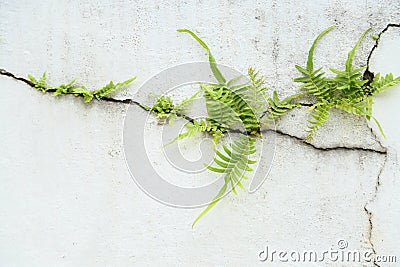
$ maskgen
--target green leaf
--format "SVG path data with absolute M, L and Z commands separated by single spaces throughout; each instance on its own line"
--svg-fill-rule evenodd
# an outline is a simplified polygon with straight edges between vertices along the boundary
M 358 47 L 362 40 L 365 36 L 371 29 L 367 29 L 361 36 L 358 40 L 354 47 L 353 48 L 348 54 L 348 58 L 346 62 L 346 71 L 349 72 L 351 71 L 353 67 L 352 63 L 354 58 L 357 47 Z
M 210 67 L 216 79 L 219 83 L 224 84 L 226 83 L 226 79 L 225 79 L 220 71 L 217 66 L 216 61 L 211 52 L 211 51 L 204 41 L 199 38 L 196 34 L 188 29 L 179 29 L 176 31 L 181 32 L 187 33 L 189 34 L 208 52 Z
M 334 28 L 335 28 L 335 25 L 333 25 L 331 26 L 320 33 L 314 41 L 309 51 L 307 62 L 307 71 L 311 72 L 314 70 L 313 65 L 313 58 L 314 52 L 316 45 L 321 38 Z
M 202 211 L 198 217 L 195 220 L 192 227 L 208 212 L 212 209 L 221 198 L 227 190 L 227 186 L 230 184 L 234 193 L 236 193 L 236 186 L 238 186 L 245 190 L 243 185 L 239 180 L 248 178 L 244 175 L 246 171 L 252 171 L 252 168 L 249 167 L 250 164 L 254 164 L 257 162 L 249 159 L 250 155 L 255 152 L 255 147 L 254 145 L 255 139 L 244 135 L 241 135 L 240 141 L 235 141 L 229 145 L 233 149 L 229 149 L 226 145 L 223 145 L 223 150 L 226 154 L 221 151 L 216 151 L 216 156 L 214 159 L 215 164 L 218 166 L 217 168 L 206 164 L 206 168 L 214 172 L 219 173 L 224 173 L 224 184 L 218 193 L 207 207 L 206 209 Z

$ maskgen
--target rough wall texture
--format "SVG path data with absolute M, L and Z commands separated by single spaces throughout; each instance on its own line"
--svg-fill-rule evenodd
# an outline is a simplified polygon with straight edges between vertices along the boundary
M 323 250 L 335 246 L 340 239 L 347 240 L 350 249 L 366 250 L 371 249 L 377 254 L 400 256 L 400 231 L 397 225 L 400 218 L 400 188 L 397 153 L 400 148 L 400 132 L 397 100 L 400 94 L 394 89 L 376 99 L 375 112 L 389 136 L 386 141 L 376 136 L 365 121 L 336 111 L 325 127 L 317 134 L 314 147 L 303 143 L 307 112 L 303 109 L 297 110 L 278 122 L 276 137 L 277 150 L 271 172 L 262 187 L 253 194 L 228 195 L 193 229 L 189 226 L 200 210 L 167 207 L 151 199 L 133 183 L 124 160 L 122 141 L 123 120 L 127 107 L 122 104 L 99 102 L 85 104 L 72 96 L 57 98 L 37 92 L 24 84 L 1 76 L 0 121 L 1 150 L 0 171 L 0 266 L 118 266 L 147 265 L 252 266 L 260 263 L 258 256 L 265 246 L 287 250 Z M 184 27 L 196 30 L 210 45 L 219 62 L 244 72 L 248 66 L 256 67 L 266 74 L 268 86 L 283 96 L 298 92 L 298 85 L 291 79 L 297 75 L 294 64 L 303 64 L 309 47 L 316 34 L 334 23 L 338 28 L 322 40 L 315 55 L 317 64 L 339 68 L 343 66 L 347 53 L 363 30 L 371 26 L 376 34 L 389 23 L 398 23 L 400 18 L 400 1 L 116 1 L 112 4 L 105 1 L 12 1 L 0 0 L 0 67 L 22 76 L 32 72 L 36 77 L 46 70 L 52 84 L 59 84 L 76 77 L 90 88 L 96 88 L 111 80 L 123 80 L 137 74 L 139 78 L 132 87 L 114 97 L 133 97 L 139 85 L 161 70 L 176 64 L 205 59 L 204 51 L 190 39 L 177 34 L 175 30 Z M 400 32 L 391 28 L 385 35 L 371 61 L 371 69 L 400 75 Z M 362 44 L 356 58 L 356 64 L 363 65 L 374 41 L 368 37 Z M 325 263 L 330 266 L 363 266 L 352 263 Z M 138 116 L 146 115 L 138 109 Z M 156 129 L 156 121 L 149 124 Z

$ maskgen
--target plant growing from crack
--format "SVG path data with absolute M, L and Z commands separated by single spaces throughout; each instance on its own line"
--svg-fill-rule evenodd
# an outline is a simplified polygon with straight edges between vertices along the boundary
M 366 67 L 357 68 L 353 66 L 353 61 L 357 47 L 370 29 L 364 32 L 348 55 L 344 70 L 337 70 L 330 67 L 330 71 L 337 75 L 331 78 L 325 77 L 325 73 L 322 71 L 322 67 L 317 69 L 314 68 L 313 58 L 314 50 L 318 41 L 326 34 L 334 28 L 333 25 L 318 35 L 310 48 L 306 67 L 295 66 L 304 76 L 293 79 L 297 82 L 304 83 L 300 86 L 305 95 L 313 96 L 317 102 L 308 110 L 312 111 L 308 133 L 307 140 L 311 141 L 315 132 L 319 128 L 329 119 L 330 111 L 333 107 L 358 116 L 363 116 L 368 120 L 373 119 L 377 125 L 383 136 L 385 136 L 379 122 L 372 115 L 373 97 L 391 87 L 400 84 L 400 77 L 394 78 L 392 72 L 382 77 L 379 73 L 367 80 L 362 72 Z
M 213 84 L 200 84 L 201 91 L 206 102 L 208 117 L 201 120 L 195 120 L 184 114 L 198 93 L 176 104 L 170 96 L 158 96 L 152 107 L 147 106 L 130 99 L 120 100 L 109 97 L 115 91 L 130 84 L 136 77 L 127 80 L 116 84 L 112 82 L 99 89 L 91 91 L 84 86 L 77 86 L 75 81 L 55 87 L 48 86 L 46 72 L 39 80 L 28 74 L 28 79 L 18 77 L 4 70 L 0 70 L 0 74 L 20 80 L 44 93 L 51 93 L 55 96 L 69 94 L 82 97 L 86 103 L 95 100 L 108 101 L 129 104 L 135 104 L 147 111 L 154 113 L 161 123 L 171 123 L 179 116 L 189 121 L 186 125 L 187 131 L 178 135 L 172 142 L 203 133 L 211 135 L 216 146 L 227 132 L 241 132 L 240 139 L 229 144 L 222 144 L 219 150 L 215 149 L 214 166 L 207 165 L 208 170 L 224 174 L 224 184 L 218 193 L 211 202 L 194 221 L 193 226 L 220 200 L 225 193 L 231 190 L 236 193 L 236 186 L 244 188 L 241 179 L 247 179 L 246 172 L 252 172 L 251 166 L 257 162 L 250 158 L 255 152 L 255 139 L 261 137 L 261 128 L 284 115 L 291 110 L 302 106 L 297 100 L 307 95 L 313 97 L 316 101 L 309 109 L 312 113 L 306 141 L 311 142 L 315 131 L 328 120 L 331 109 L 336 108 L 368 119 L 373 118 L 383 134 L 382 128 L 372 115 L 373 96 L 382 92 L 388 88 L 400 84 L 400 77 L 395 78 L 391 73 L 382 76 L 369 71 L 369 60 L 379 41 L 382 33 L 386 31 L 389 26 L 400 27 L 396 24 L 389 24 L 381 33 L 374 38 L 376 42 L 368 57 L 366 68 L 355 68 L 352 63 L 357 47 L 369 30 L 365 31 L 352 49 L 348 54 L 345 70 L 329 69 L 337 76 L 327 78 L 321 68 L 315 70 L 313 60 L 313 54 L 318 41 L 334 27 L 330 27 L 317 36 L 309 51 L 306 67 L 296 66 L 303 76 L 294 80 L 301 83 L 301 93 L 292 95 L 281 100 L 275 90 L 271 96 L 267 96 L 268 90 L 265 86 L 265 78 L 252 68 L 248 68 L 248 81 L 239 84 L 240 77 L 227 81 L 219 69 L 215 59 L 206 43 L 190 30 L 182 29 L 177 31 L 190 34 L 207 52 L 211 70 L 217 82 Z M 364 75 L 360 72 L 365 69 Z

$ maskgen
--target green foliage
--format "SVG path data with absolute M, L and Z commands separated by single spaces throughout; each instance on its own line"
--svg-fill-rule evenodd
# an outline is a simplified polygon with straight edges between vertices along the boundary
M 194 120 L 193 122 L 189 122 L 185 125 L 187 129 L 187 131 L 178 135 L 176 138 L 167 144 L 165 145 L 168 145 L 178 140 L 183 140 L 183 139 L 192 137 L 199 133 L 206 133 L 210 134 L 213 138 L 213 140 L 214 144 L 218 144 L 221 139 L 227 131 L 227 129 L 217 122 L 209 118 L 207 118 L 203 120 Z
M 270 122 L 275 120 L 284 115 L 289 111 L 295 108 L 298 108 L 302 106 L 298 103 L 294 103 L 294 99 L 295 100 L 303 95 L 304 94 L 297 94 L 287 97 L 282 100 L 280 100 L 276 91 L 273 92 L 273 97 L 268 99 L 269 108 L 267 111 L 267 116 L 266 121 L 267 125 Z
M 198 41 L 201 46 L 208 52 L 209 58 L 210 67 L 216 79 L 219 83 L 224 84 L 226 83 L 226 80 L 221 73 L 217 66 L 216 60 L 215 59 L 211 52 L 211 51 L 204 41 L 201 40 L 196 34 L 191 31 L 187 29 L 179 29 L 176 31 L 180 32 L 184 32 L 189 34 L 197 41 Z
M 159 96 L 156 100 L 151 109 L 151 111 L 155 113 L 157 118 L 161 120 L 161 122 L 165 122 L 168 118 L 171 118 L 170 122 L 172 122 L 176 116 L 176 113 L 174 109 L 175 106 L 171 97 L 169 96 Z
M 236 193 L 236 185 L 243 189 L 246 189 L 241 182 L 242 179 L 249 179 L 245 174 L 246 173 L 254 170 L 249 166 L 257 162 L 250 159 L 250 155 L 254 154 L 256 150 L 254 145 L 255 139 L 242 134 L 240 141 L 235 141 L 229 144 L 229 147 L 223 144 L 221 151 L 216 150 L 216 157 L 214 158 L 214 162 L 217 166 L 216 167 L 208 165 L 206 167 L 210 170 L 217 173 L 224 173 L 224 184 L 218 193 L 207 207 L 206 209 L 201 212 L 192 225 L 192 227 L 208 212 L 213 208 L 226 192 L 229 185 L 230 185 L 234 193 Z
M 365 67 L 358 68 L 353 66 L 353 60 L 357 49 L 362 40 L 370 29 L 366 30 L 361 36 L 348 54 L 344 70 L 330 69 L 336 76 L 332 78 L 326 77 L 324 72 L 322 72 L 322 68 L 314 69 L 313 58 L 315 48 L 318 41 L 326 34 L 333 29 L 333 25 L 317 36 L 310 49 L 307 61 L 307 66 L 303 67 L 296 65 L 296 67 L 303 76 L 293 80 L 303 83 L 301 88 L 305 95 L 309 95 L 316 98 L 316 104 L 311 108 L 312 112 L 308 133 L 307 140 L 311 141 L 316 130 L 324 124 L 328 119 L 332 108 L 336 108 L 355 115 L 362 116 L 368 119 L 373 118 L 377 124 L 383 135 L 384 135 L 379 123 L 372 115 L 373 95 L 383 92 L 387 88 L 400 84 L 400 77 L 394 78 L 392 74 L 388 74 L 382 78 L 378 73 L 372 81 L 364 80 L 362 73 Z
M 33 76 L 29 73 L 28 76 L 29 80 L 34 84 L 35 88 L 45 93 L 48 92 L 53 92 L 54 96 L 70 94 L 77 96 L 83 97 L 85 102 L 91 102 L 95 97 L 98 101 L 119 89 L 129 84 L 136 79 L 136 76 L 123 82 L 115 84 L 111 81 L 105 86 L 97 90 L 90 91 L 84 86 L 75 86 L 76 79 L 67 84 L 63 84 L 57 87 L 48 87 L 47 82 L 46 72 L 44 72 L 41 78 L 38 80 Z
M 181 113 L 185 112 L 188 107 L 198 95 L 198 93 L 197 93 L 190 97 L 191 98 L 186 98 L 179 103 L 180 104 L 175 104 L 170 96 L 165 96 L 163 95 L 158 97 L 153 105 L 150 109 L 151 112 L 155 113 L 157 118 L 158 118 L 160 123 L 163 123 L 167 121 L 172 124 L 178 115 L 184 115 Z
M 259 72 L 254 69 L 250 67 L 248 70 L 248 74 L 249 82 L 245 84 L 234 87 L 233 90 L 236 94 L 240 95 L 245 102 L 248 103 L 257 119 L 260 119 L 267 107 L 267 98 L 266 93 L 269 89 L 265 87 L 265 77 L 259 74 Z
M 329 118 L 331 107 L 332 109 L 332 105 L 331 103 L 323 99 L 309 109 L 314 111 L 311 115 L 312 119 L 308 120 L 309 124 L 310 123 L 308 131 L 307 129 L 308 135 L 307 140 L 310 141 L 312 140 L 312 137 L 316 130 L 322 126 Z
M 389 88 L 400 84 L 400 76 L 395 78 L 394 77 L 392 73 L 386 74 L 385 76 L 381 76 L 380 73 L 377 73 L 374 78 L 371 84 L 367 88 L 365 93 L 368 94 L 373 95 L 378 94 L 383 92 L 387 89 Z
M 300 83 L 301 93 L 292 95 L 281 100 L 275 90 L 270 98 L 266 96 L 268 90 L 265 86 L 265 77 L 252 68 L 248 69 L 248 82 L 239 83 L 241 76 L 228 81 L 218 68 L 216 60 L 207 44 L 194 33 L 187 29 L 179 29 L 178 32 L 188 33 L 207 51 L 210 68 L 217 82 L 210 84 L 200 84 L 206 103 L 208 118 L 201 120 L 193 120 L 189 118 L 189 122 L 185 125 L 187 130 L 176 137 L 171 143 L 201 133 L 206 133 L 212 135 L 214 144 L 218 144 L 228 130 L 233 130 L 235 126 L 242 125 L 247 134 L 255 136 L 261 136 L 261 119 L 267 124 L 277 119 L 293 109 L 302 106 L 296 102 L 299 97 L 309 96 L 315 99 L 315 104 L 309 108 L 311 112 L 309 122 L 307 141 L 312 141 L 315 132 L 328 120 L 332 109 L 339 109 L 352 114 L 374 120 L 383 134 L 380 124 L 372 115 L 373 97 L 389 88 L 400 84 L 400 77 L 394 77 L 391 73 L 384 75 L 369 73 L 363 77 L 362 72 L 365 68 L 352 66 L 356 51 L 369 29 L 364 32 L 348 54 L 344 70 L 330 69 L 334 76 L 328 78 L 322 67 L 314 69 L 314 53 L 318 42 L 335 27 L 331 26 L 319 34 L 314 41 L 309 51 L 306 66 L 295 65 L 301 76 L 293 80 Z M 210 171 L 224 174 L 224 184 L 212 201 L 200 214 L 194 221 L 193 226 L 231 189 L 236 194 L 236 186 L 245 189 L 240 179 L 247 179 L 246 172 L 252 171 L 250 165 L 257 163 L 249 157 L 255 153 L 255 139 L 242 134 L 239 141 L 235 141 L 227 145 L 223 144 L 221 149 L 215 151 L 214 166 L 206 165 Z M 28 78 L 37 89 L 43 92 L 51 92 L 55 96 L 68 94 L 83 97 L 85 102 L 90 102 L 94 99 L 101 100 L 107 100 L 107 96 L 134 81 L 137 77 L 115 84 L 111 81 L 103 87 L 90 92 L 85 86 L 76 86 L 74 80 L 67 84 L 62 84 L 57 87 L 48 87 L 47 82 L 46 72 L 38 79 L 29 74 Z M 158 96 L 151 108 L 139 103 L 145 109 L 154 113 L 161 123 L 167 122 L 171 123 L 179 116 L 185 117 L 185 112 L 198 94 L 192 95 L 176 105 L 170 96 Z M 375 40 L 380 36 L 373 36 Z
M 262 96 L 267 89 L 263 86 L 264 82 L 264 78 L 257 78 L 258 73 L 253 70 L 254 69 L 249 70 L 250 82 L 240 85 L 235 85 L 236 78 L 231 80 L 226 83 L 226 79 L 218 68 L 216 61 L 207 45 L 194 33 L 187 29 L 180 29 L 179 32 L 185 32 L 190 34 L 202 47 L 206 49 L 209 55 L 209 59 L 210 67 L 216 79 L 220 83 L 216 84 L 202 84 L 201 86 L 205 91 L 204 96 L 206 100 L 206 104 L 209 118 L 210 118 L 218 122 L 225 127 L 228 128 L 238 122 L 241 122 L 248 133 L 254 135 L 261 135 L 259 118 L 261 117 L 262 113 L 261 109 L 262 105 L 266 105 L 266 100 L 263 102 Z
M 128 85 L 136 79 L 136 77 L 134 77 L 132 78 L 120 83 L 114 84 L 113 81 L 110 81 L 109 84 L 108 84 L 101 88 L 96 90 L 92 93 L 94 97 L 98 100 L 99 100 L 116 91 L 121 88 Z
M 28 74 L 28 77 L 31 82 L 35 85 L 35 88 L 44 92 L 46 92 L 47 88 L 47 84 L 46 79 L 47 81 L 46 73 L 45 71 L 39 80 L 38 80 L 33 76 L 30 74 Z

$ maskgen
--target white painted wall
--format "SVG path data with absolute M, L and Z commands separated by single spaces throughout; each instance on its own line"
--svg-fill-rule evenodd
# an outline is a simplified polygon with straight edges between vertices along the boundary
M 316 147 L 353 147 L 357 149 L 317 150 L 289 136 L 276 134 L 277 150 L 270 174 L 261 188 L 252 195 L 244 192 L 224 198 L 193 230 L 190 225 L 201 210 L 172 208 L 158 203 L 141 191 L 132 180 L 124 160 L 122 132 L 126 106 L 113 103 L 95 102 L 88 104 L 71 96 L 57 98 L 39 93 L 24 84 L 1 76 L 0 121 L 0 266 L 239 266 L 268 265 L 259 261 L 258 254 L 266 245 L 276 250 L 325 250 L 336 247 L 339 239 L 347 240 L 350 249 L 369 250 L 373 244 L 377 254 L 396 255 L 400 262 L 399 222 L 400 216 L 400 188 L 397 151 L 400 147 L 400 132 L 397 100 L 400 96 L 399 86 L 376 99 L 376 112 L 389 138 L 383 141 L 389 152 L 378 186 L 378 175 L 386 159 L 386 155 L 356 148 L 384 149 L 364 120 L 336 112 L 315 138 Z M 319 32 L 334 23 L 339 26 L 321 41 L 315 55 L 317 64 L 337 68 L 343 66 L 347 53 L 363 30 L 371 26 L 376 34 L 389 23 L 399 23 L 400 1 L 184 1 L 84 1 L 1 1 L 0 5 L 0 67 L 22 76 L 31 73 L 38 77 L 45 70 L 52 84 L 59 84 L 75 78 L 92 90 L 112 80 L 119 81 L 138 74 L 138 81 L 117 96 L 121 98 L 132 97 L 142 83 L 160 71 L 173 65 L 206 59 L 204 51 L 188 36 L 176 33 L 176 29 L 186 27 L 197 31 L 210 46 L 219 62 L 244 72 L 250 65 L 259 68 L 268 77 L 268 86 L 283 96 L 297 92 L 299 86 L 291 80 L 298 75 L 293 64 L 303 64 L 312 41 Z M 393 29 L 385 34 L 371 64 L 372 71 L 391 72 L 400 76 L 400 31 Z M 302 109 L 293 112 L 277 124 L 278 129 L 293 136 L 305 137 L 306 111 Z M 374 40 L 367 38 L 362 44 L 355 63 L 363 64 Z M 364 266 L 353 263 L 325 263 L 326 266 Z M 159 128 L 154 120 L 147 126 L 156 132 Z M 150 139 L 149 144 L 155 149 L 160 147 Z M 320 266 L 325 264 L 305 263 L 304 266 Z M 144 112 L 137 109 L 137 116 L 147 116 Z M 369 217 L 364 208 L 365 204 L 371 213 Z M 206 172 L 203 179 L 211 179 Z M 283 266 L 299 266 L 295 263 Z M 269 169 L 261 163 L 260 168 Z

